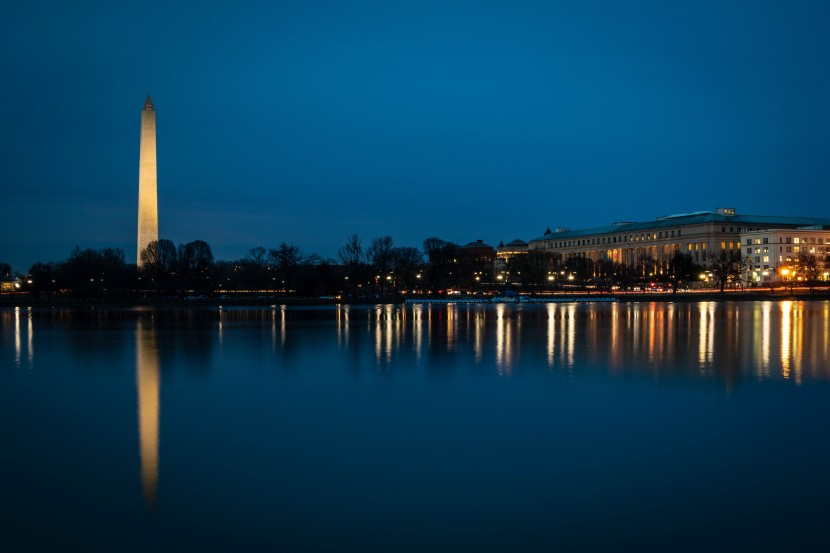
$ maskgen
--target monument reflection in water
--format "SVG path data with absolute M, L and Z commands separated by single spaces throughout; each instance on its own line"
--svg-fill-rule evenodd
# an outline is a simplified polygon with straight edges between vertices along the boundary
M 148 508 L 155 504 L 158 482 L 159 458 L 160 374 L 158 348 L 156 342 L 155 330 L 143 321 L 139 320 L 136 325 L 136 383 L 138 398 L 139 445 L 141 472 L 141 483 Z
M 166 549 L 402 550 L 455 549 L 539 550 L 557 546 L 567 550 L 684 549 L 804 546 L 823 535 L 821 499 L 830 496 L 827 404 L 830 398 L 830 301 L 505 305 L 440 305 L 298 308 L 88 311 L 0 310 L 0 401 L 5 449 L 0 458 L 0 473 L 9 475 L 4 532 L 21 549 L 133 550 Z

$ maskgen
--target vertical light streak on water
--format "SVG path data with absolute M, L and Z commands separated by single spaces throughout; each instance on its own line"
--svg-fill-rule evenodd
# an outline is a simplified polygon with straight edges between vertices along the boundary
M 455 349 L 457 337 L 456 333 L 457 331 L 457 304 L 447 304 L 446 309 L 447 323 L 446 321 L 447 344 L 447 351 L 451 352 Z
M 512 331 L 512 350 L 511 355 L 516 357 L 515 361 L 517 362 L 521 355 L 522 322 L 522 311 L 517 311 L 515 322 L 511 325 Z
M 431 304 L 427 306 L 427 349 L 430 350 L 432 346 L 432 306 Z
M 336 332 L 338 349 L 342 349 L 342 308 L 341 304 L 337 304 L 335 311 L 336 327 L 337 325 Z
M 422 354 L 423 340 L 423 318 L 424 308 L 423 304 L 418 304 L 413 306 L 412 321 L 413 343 L 416 356 L 416 359 L 420 360 Z
M 546 305 L 547 317 L 547 363 L 549 368 L 553 369 L 555 365 L 555 355 L 556 325 L 555 321 L 556 311 L 556 303 L 551 303 Z
M 640 346 L 640 328 L 639 311 L 641 308 L 639 303 L 629 307 L 628 316 L 628 327 L 632 342 L 632 347 L 633 351 L 639 354 Z
M 616 302 L 611 305 L 611 319 L 610 323 L 611 327 L 610 346 L 610 353 L 609 357 L 612 365 L 615 368 L 619 366 L 620 354 L 619 348 L 621 346 L 619 338 L 619 306 Z
M 567 343 L 568 338 L 567 333 L 567 314 L 566 307 L 561 306 L 557 314 L 559 317 L 559 354 L 560 364 L 567 367 L 567 360 L 566 358 L 568 350 Z
M 380 364 L 381 360 L 383 347 L 382 346 L 382 340 L 383 336 L 382 332 L 381 313 L 380 309 L 376 307 L 374 310 L 374 339 L 375 359 L 377 364 Z
M 707 331 L 706 335 L 707 339 L 706 360 L 708 366 L 712 368 L 714 361 L 715 345 L 716 311 L 718 303 L 714 302 L 708 302 Z
M 345 347 L 348 347 L 349 343 L 350 331 L 350 308 L 348 305 L 343 308 L 343 339 Z
M 568 328 L 567 333 L 567 365 L 569 369 L 570 374 L 574 365 L 575 355 L 576 333 L 576 313 L 577 309 L 576 304 L 571 303 L 566 307 L 566 316 Z
M 219 306 L 218 319 L 218 335 L 219 349 L 221 353 L 223 346 L 223 317 L 224 313 L 222 307 L 223 306 Z
M 285 347 L 287 336 L 287 330 L 286 311 L 287 307 L 285 305 L 281 305 L 280 314 L 281 314 L 280 335 L 280 344 L 282 349 L 286 348 Z
M 145 329 L 142 322 L 138 320 L 136 328 L 136 379 L 138 403 L 139 445 L 141 472 L 141 483 L 146 504 L 149 508 L 154 505 L 157 493 L 159 461 L 160 380 L 159 361 L 156 343 L 155 330 L 151 328 Z
M 485 312 L 484 310 L 473 310 L 474 322 L 474 355 L 476 364 L 481 364 L 483 357 L 483 352 Z
M 20 365 L 21 353 L 21 344 L 20 321 L 20 308 L 16 306 L 14 311 L 15 325 L 14 337 L 15 349 L 15 363 L 18 367 Z
M 698 345 L 698 361 L 700 369 L 705 367 L 706 351 L 706 302 L 698 303 L 699 314 Z
M 797 385 L 802 385 L 803 369 L 804 345 L 802 340 L 804 329 L 804 319 L 800 301 L 793 304 L 793 327 L 792 350 L 793 354 L 792 359 L 792 371 L 794 375 L 794 379 Z
M 383 312 L 385 332 L 384 346 L 385 360 L 387 364 L 391 363 L 395 333 L 394 306 L 388 303 L 384 308 Z
M 790 373 L 791 342 L 790 344 L 792 303 L 791 301 L 783 301 L 780 303 L 781 319 L 780 351 L 781 361 L 781 371 L 782 375 L 785 379 L 789 379 Z
M 405 307 L 395 307 L 395 350 L 400 351 L 401 350 L 406 337 L 407 328 L 406 324 L 407 312 Z
M 664 336 L 663 345 L 661 349 L 661 358 L 665 359 L 666 353 L 674 350 L 675 344 L 675 334 L 674 330 L 676 322 L 675 320 L 676 312 L 676 305 L 672 302 L 668 307 L 666 315 L 666 323 L 664 326 Z
M 648 318 L 647 324 L 648 332 L 648 345 L 647 356 L 649 363 L 653 365 L 655 358 L 655 346 L 657 339 L 656 314 L 656 304 L 652 302 L 647 310 L 646 315 Z
M 496 327 L 496 363 L 498 375 L 509 376 L 510 372 L 510 328 L 505 316 L 507 308 L 503 303 L 496 306 L 496 314 L 497 318 Z
M 33 327 L 32 310 L 31 306 L 27 308 L 27 349 L 29 368 L 32 368 L 33 364 L 34 349 L 33 348 Z
M 698 353 L 699 365 L 701 369 L 711 366 L 713 360 L 714 348 L 715 312 L 715 302 L 701 302 L 699 305 L 699 313 L 700 317 L 699 328 L 699 351 Z
M 276 352 L 276 310 L 275 306 L 272 306 L 271 315 L 271 340 L 272 352 Z
M 761 330 L 760 334 L 761 338 L 760 353 L 761 351 L 760 376 L 767 378 L 770 376 L 771 355 L 771 319 L 772 303 L 768 301 L 761 304 Z
M 822 352 L 830 352 L 830 303 L 825 302 L 823 313 L 823 320 L 824 322 L 823 327 L 824 331 L 821 333 L 823 337 Z M 824 367 L 822 368 L 816 367 L 820 369 L 821 374 L 825 375 L 830 374 L 830 367 Z

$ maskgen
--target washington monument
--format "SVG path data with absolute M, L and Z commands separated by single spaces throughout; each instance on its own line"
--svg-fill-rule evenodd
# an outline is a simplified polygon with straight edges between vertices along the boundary
M 141 126 L 139 178 L 138 214 L 137 265 L 141 267 L 141 252 L 152 242 L 158 240 L 157 170 L 156 159 L 156 134 L 155 111 L 151 98 L 148 94 L 141 116 Z

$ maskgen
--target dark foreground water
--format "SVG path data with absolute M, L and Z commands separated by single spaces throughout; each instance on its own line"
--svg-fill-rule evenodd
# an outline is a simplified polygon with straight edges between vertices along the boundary
M 830 486 L 830 302 L 490 306 L 270 308 L 256 310 L 0 311 L 0 515 L 0 551 L 826 551 Z

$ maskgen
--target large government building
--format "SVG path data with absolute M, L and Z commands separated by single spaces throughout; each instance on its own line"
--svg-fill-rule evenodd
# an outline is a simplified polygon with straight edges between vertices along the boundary
M 655 259 L 657 273 L 665 271 L 669 261 L 676 251 L 690 254 L 695 262 L 705 265 L 708 253 L 718 254 L 722 251 L 738 252 L 752 263 L 749 279 L 761 282 L 764 270 L 773 275 L 778 266 L 793 260 L 794 248 L 806 238 L 808 246 L 804 253 L 811 252 L 815 255 L 826 255 L 830 238 L 830 219 L 820 218 L 742 215 L 732 208 L 720 208 L 714 211 L 706 211 L 666 216 L 645 222 L 619 222 L 603 227 L 575 230 L 560 227 L 528 242 L 529 251 L 557 252 L 565 260 L 577 256 L 597 261 L 606 259 L 629 266 L 635 266 L 642 255 Z M 769 250 L 773 239 L 776 243 L 775 252 Z

